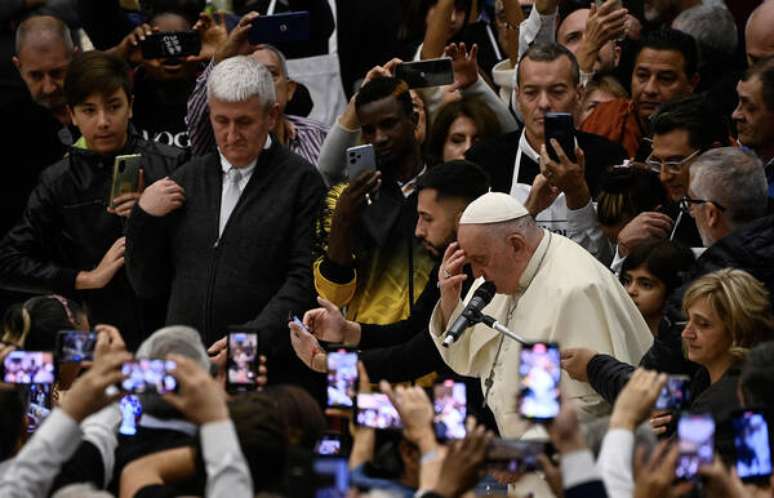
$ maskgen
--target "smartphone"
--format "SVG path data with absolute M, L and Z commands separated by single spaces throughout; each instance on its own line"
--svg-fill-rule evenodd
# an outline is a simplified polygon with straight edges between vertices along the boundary
M 37 430 L 50 413 L 52 408 L 51 401 L 52 384 L 29 384 L 27 387 L 27 409 L 26 413 L 27 419 L 27 427 L 28 433 L 32 433 Z
M 402 429 L 402 422 L 396 409 L 386 395 L 382 393 L 358 393 L 356 399 L 356 425 L 377 429 L 390 430 L 397 430 Z
M 358 353 L 352 349 L 346 348 L 341 348 L 327 353 L 327 406 L 333 408 L 353 408 L 357 390 L 358 372 L 357 366 L 358 360 Z
M 670 375 L 667 380 L 666 384 L 661 391 L 655 405 L 655 409 L 660 410 L 678 410 L 682 408 L 688 397 L 688 387 L 690 380 L 689 376 L 681 375 Z
M 325 456 L 329 457 L 342 456 L 346 455 L 345 447 L 346 447 L 343 435 L 338 433 L 326 433 L 319 439 L 315 446 L 314 453 L 319 456 Z
M 174 361 L 158 359 L 139 359 L 131 362 L 127 362 L 122 365 L 122 372 L 126 377 L 120 384 L 120 389 L 125 392 L 133 394 L 162 394 L 170 392 L 174 392 L 178 389 L 177 381 L 169 372 L 175 369 L 176 365 Z
M 484 467 L 490 470 L 506 471 L 514 473 L 523 471 L 528 472 L 534 471 L 540 468 L 538 456 L 546 452 L 546 443 L 539 441 L 504 439 L 494 439 L 487 451 Z
M 60 363 L 78 363 L 86 361 L 93 361 L 97 336 L 96 332 L 90 331 L 64 330 L 58 332 L 57 338 L 56 357 Z
M 227 392 L 253 391 L 257 385 L 259 362 L 259 337 L 257 331 L 248 331 L 231 328 L 228 335 L 227 348 Z
M 313 466 L 315 477 L 314 487 L 315 493 L 315 498 L 347 498 L 350 485 L 350 474 L 346 457 L 335 458 L 322 457 L 315 459 Z
M 347 176 L 350 181 L 355 179 L 364 171 L 374 171 L 377 169 L 375 152 L 372 143 L 358 146 L 351 147 L 346 150 L 347 158 Z
M 677 427 L 677 433 L 679 449 L 679 454 L 676 466 L 676 478 L 680 480 L 692 480 L 698 478 L 698 470 L 701 466 L 712 463 L 714 454 L 714 443 L 715 423 L 711 414 L 705 413 L 683 413 L 680 417 Z
M 454 75 L 451 58 L 438 58 L 418 61 L 400 63 L 396 66 L 395 77 L 406 82 L 410 88 L 421 88 L 448 85 L 454 83 Z
M 458 382 L 451 380 L 445 380 L 445 381 L 435 384 L 433 388 L 433 401 L 435 417 L 434 422 L 436 435 L 439 440 L 444 441 L 454 439 L 462 439 L 466 436 L 465 421 L 467 415 L 466 394 L 466 387 L 464 383 Z
M 16 351 L 12 351 L 5 358 L 4 363 L 3 382 L 11 384 L 53 384 L 56 379 L 56 373 L 53 352 Z
M 297 12 L 288 12 L 267 16 L 259 16 L 253 20 L 248 36 L 248 40 L 252 45 L 265 44 L 278 45 L 292 43 L 298 43 L 308 41 L 311 37 L 311 19 L 309 11 L 301 11 Z
M 520 364 L 519 368 L 520 382 L 520 388 L 518 400 L 519 411 L 522 417 L 530 420 L 541 421 L 551 420 L 558 415 L 560 407 L 560 392 L 559 385 L 561 372 L 560 365 L 560 353 L 558 343 L 540 343 L 523 344 L 520 354 Z
M 134 436 L 137 432 L 137 425 L 142 415 L 142 405 L 140 399 L 134 395 L 129 395 L 122 397 L 119 403 L 119 407 L 122 417 L 121 423 L 119 427 L 119 433 L 126 436 Z
M 134 193 L 139 192 L 140 187 L 139 183 L 142 158 L 142 154 L 118 155 L 114 161 L 113 174 L 109 199 L 109 205 L 115 208 L 114 201 L 115 197 L 127 193 Z
M 549 140 L 552 138 L 558 141 L 562 149 L 569 159 L 574 162 L 577 160 L 575 154 L 575 131 L 573 117 L 571 113 L 548 112 L 544 114 L 544 134 L 547 151 L 550 158 L 554 161 L 559 161 L 558 156 L 551 144 Z
M 140 42 L 140 46 L 143 59 L 155 59 L 180 58 L 195 55 L 199 55 L 202 45 L 199 33 L 195 31 L 179 31 L 177 32 L 167 32 L 153 33 Z
M 743 482 L 769 482 L 772 472 L 772 459 L 767 421 L 762 411 L 756 410 L 741 410 L 736 412 L 732 420 L 733 433 L 736 452 L 736 470 L 738 475 Z

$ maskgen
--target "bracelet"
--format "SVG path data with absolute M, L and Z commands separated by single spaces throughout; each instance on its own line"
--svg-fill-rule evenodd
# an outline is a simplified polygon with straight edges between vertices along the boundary
M 437 450 L 432 450 L 422 455 L 421 458 L 420 462 L 422 465 L 435 461 L 439 459 L 439 456 Z

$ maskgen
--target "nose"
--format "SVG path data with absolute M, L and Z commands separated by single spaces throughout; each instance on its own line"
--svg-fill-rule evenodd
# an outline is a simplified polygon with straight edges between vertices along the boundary
M 741 103 L 737 105 L 731 116 L 733 121 L 741 121 L 742 119 L 741 107 Z
M 647 95 L 653 96 L 658 94 L 658 89 L 656 77 L 655 75 L 649 78 L 647 82 L 643 88 L 643 93 Z
M 457 19 L 457 14 L 456 9 L 452 9 L 450 18 L 450 22 L 452 25 L 455 24 L 455 23 Z
M 104 110 L 99 110 L 97 116 L 97 124 L 100 129 L 104 129 L 109 127 L 110 123 L 110 118 L 108 113 Z
M 417 221 L 417 224 L 415 228 L 415 236 L 420 239 L 422 239 L 426 236 L 426 231 L 424 227 L 424 223 L 421 218 Z
M 687 323 L 681 334 L 682 339 L 691 339 L 695 338 L 695 334 L 692 326 L 690 322 Z
M 43 79 L 43 83 L 42 90 L 45 95 L 50 95 L 56 92 L 58 88 L 58 84 L 56 80 L 50 76 L 51 75 L 46 74 Z
M 628 294 L 633 298 L 637 296 L 637 292 L 635 283 L 634 282 L 630 282 L 624 286 Z
M 544 91 L 541 91 L 539 95 L 538 106 L 539 109 L 546 111 L 550 111 L 550 101 L 548 97 L 548 93 Z
M 387 142 L 388 141 L 388 137 L 386 133 L 384 133 L 381 129 L 377 128 L 374 135 L 374 144 L 383 144 Z
M 661 165 L 659 173 L 659 178 L 662 183 L 666 183 L 672 180 L 673 176 L 672 174 L 668 172 L 667 168 L 665 168 Z
M 234 123 L 230 123 L 227 128 L 226 131 L 226 139 L 228 144 L 233 143 L 237 141 L 238 139 L 238 134 L 236 125 Z

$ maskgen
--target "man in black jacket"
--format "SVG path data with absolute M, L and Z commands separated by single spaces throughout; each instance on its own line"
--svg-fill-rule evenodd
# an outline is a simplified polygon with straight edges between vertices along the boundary
M 707 151 L 691 165 L 688 193 L 684 202 L 694 218 L 707 250 L 700 256 L 694 269 L 685 279 L 685 284 L 676 290 L 668 299 L 663 319 L 653 345 L 640 362 L 642 367 L 672 374 L 692 374 L 698 367 L 682 355 L 681 333 L 686 322 L 682 307 L 682 297 L 688 286 L 697 278 L 710 272 L 729 267 L 745 270 L 761 281 L 770 291 L 774 291 L 774 216 L 766 216 L 767 185 L 761 162 L 738 149 L 726 147 Z M 574 379 L 589 382 L 599 394 L 612 403 L 628 380 L 635 367 L 607 355 L 601 355 L 586 349 L 569 349 L 562 352 L 562 366 Z
M 166 323 L 188 325 L 198 329 L 207 345 L 224 336 L 229 325 L 247 324 L 260 330 L 263 353 L 270 357 L 272 381 L 299 381 L 289 376 L 286 362 L 293 357 L 285 327 L 288 313 L 307 309 L 314 296 L 311 271 L 314 222 L 324 194 L 323 180 L 312 165 L 280 145 L 269 133 L 279 115 L 271 75 L 266 68 L 248 56 L 237 56 L 223 61 L 214 68 L 208 83 L 210 117 L 219 150 L 193 160 L 171 175 L 147 188 L 132 212 L 127 229 L 127 268 L 132 285 L 140 296 L 159 296 L 171 290 Z
M 54 293 L 82 299 L 88 306 L 90 323 L 108 323 L 120 329 L 130 350 L 160 323 L 164 303 L 138 300 L 124 273 L 124 221 L 140 194 L 131 193 L 116 197 L 114 205 L 108 206 L 114 159 L 118 155 L 141 154 L 144 178 L 151 182 L 171 174 L 184 158 L 181 151 L 142 140 L 129 130 L 132 88 L 128 65 L 116 57 L 95 51 L 78 56 L 72 61 L 65 83 L 65 93 L 72 118 L 83 136 L 66 157 L 45 170 L 30 198 L 21 220 L 0 242 L 0 279 L 3 288 L 21 292 Z
M 541 227 L 567 235 L 567 209 L 579 209 L 584 206 L 572 206 L 564 201 L 564 196 L 559 196 L 548 209 L 541 212 L 530 205 L 527 199 L 531 186 L 541 172 L 540 159 L 541 149 L 544 145 L 544 117 L 547 112 L 576 113 L 581 94 L 579 67 L 574 55 L 561 45 L 547 45 L 534 45 L 525 52 L 518 67 L 518 85 L 516 97 L 525 122 L 523 131 L 512 132 L 474 146 L 467 152 L 466 157 L 484 168 L 490 174 L 493 191 L 509 193 L 525 204 Z M 597 194 L 600 175 L 606 167 L 622 163 L 626 156 L 623 148 L 599 136 L 575 130 L 576 147 L 581 149 L 585 158 L 585 178 L 593 196 Z M 563 151 L 571 155 L 576 151 Z

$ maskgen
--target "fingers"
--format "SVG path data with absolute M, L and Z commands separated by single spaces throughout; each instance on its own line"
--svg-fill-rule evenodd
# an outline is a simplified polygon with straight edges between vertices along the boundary
M 459 243 L 455 241 L 450 244 L 449 245 L 445 251 L 442 259 L 442 263 L 446 263 L 451 257 L 459 248 Z
M 98 343 L 101 336 L 107 339 L 106 347 L 104 346 L 104 352 L 118 352 L 126 350 L 126 345 L 118 329 L 112 325 L 102 324 L 95 325 L 95 331 L 98 335 Z M 96 345 L 95 347 L 95 356 L 96 354 Z
M 338 307 L 331 302 L 324 298 L 320 296 L 317 297 L 317 302 L 324 308 L 328 311 L 332 313 L 338 313 L 340 312 Z
M 227 336 L 224 337 L 215 342 L 211 345 L 207 351 L 209 355 L 214 355 L 227 348 Z
M 467 254 L 461 249 L 457 249 L 451 256 L 442 266 L 443 270 L 444 270 L 453 276 L 461 272 L 462 268 L 467 260 Z
M 393 58 L 384 65 L 383 68 L 390 74 L 388 75 L 393 75 L 395 70 L 396 66 L 402 63 L 403 61 L 399 58 Z

